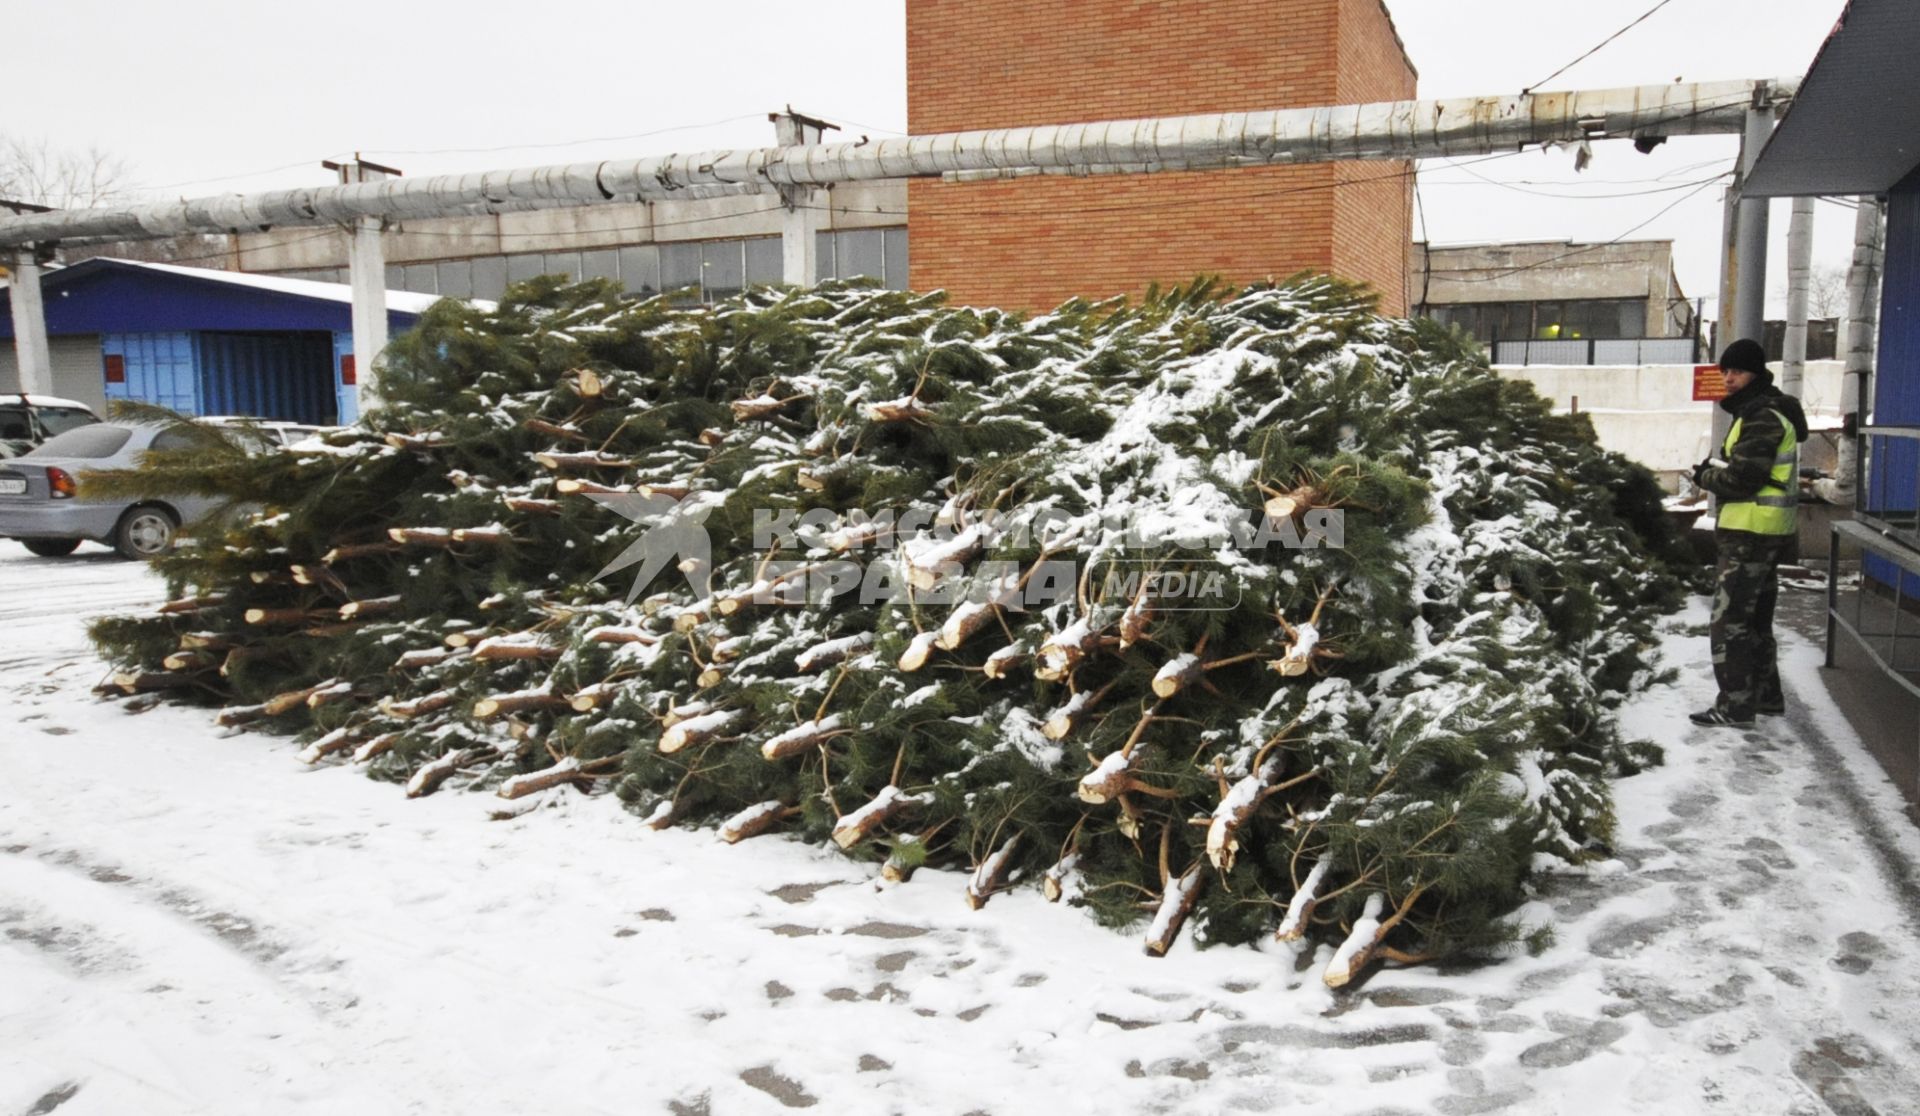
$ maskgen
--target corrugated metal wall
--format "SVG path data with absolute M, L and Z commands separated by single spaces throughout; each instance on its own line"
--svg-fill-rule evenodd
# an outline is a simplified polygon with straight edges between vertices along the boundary
M 237 415 L 321 424 L 334 422 L 335 412 L 333 341 L 330 334 L 321 332 L 269 333 L 183 332 L 105 334 L 100 341 L 99 354 L 123 357 L 124 381 L 104 385 L 106 398 L 143 400 L 191 415 Z
M 198 334 L 201 413 L 244 416 L 327 425 L 334 421 L 335 401 L 332 381 L 333 349 L 330 333 L 235 333 L 205 332 Z
M 124 359 L 124 382 L 104 384 L 107 399 L 132 399 L 154 403 L 188 414 L 201 414 L 194 335 L 185 331 L 160 333 L 111 333 L 102 335 L 101 350 L 104 355 L 118 355 Z
M 1880 340 L 1877 354 L 1873 423 L 1880 425 L 1920 426 L 1920 174 L 1914 175 L 1890 192 L 1888 203 L 1885 268 L 1883 275 Z M 1920 445 L 1909 439 L 1877 438 L 1871 447 L 1869 493 L 1884 500 L 1887 511 L 1911 511 L 1920 501 Z M 1891 564 L 1869 557 L 1865 569 L 1876 579 L 1890 585 L 1897 571 Z M 1908 576 L 1902 591 L 1909 596 L 1920 596 L 1920 579 Z

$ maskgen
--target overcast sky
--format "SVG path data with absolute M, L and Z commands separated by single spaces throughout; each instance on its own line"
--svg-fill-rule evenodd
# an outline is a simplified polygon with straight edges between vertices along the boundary
M 508 6 L 439 0 L 334 0 L 319 6 L 245 0 L 0 0 L 0 40 L 8 43 L 5 133 L 67 147 L 95 146 L 126 158 L 142 183 L 169 197 L 329 182 L 318 161 L 359 152 L 413 175 L 772 143 L 766 113 L 786 105 L 845 124 L 848 134 L 896 135 L 905 129 L 904 0 L 840 0 L 809 4 L 755 0 L 656 3 L 598 0 Z M 1730 136 L 1675 140 L 1644 157 L 1623 141 L 1599 145 L 1591 168 L 1575 176 L 1570 151 L 1526 153 L 1458 169 L 1436 161 L 1421 168 L 1425 228 L 1435 243 L 1530 239 L 1608 240 L 1622 236 L 1673 239 L 1683 288 L 1712 302 L 1718 282 L 1721 187 L 1695 185 L 1731 167 L 1737 143 Z M 1652 7 L 1658 0 L 1388 0 L 1426 98 L 1514 92 L 1537 83 Z M 1845 0 L 1671 0 L 1643 23 L 1541 88 L 1568 89 L 1804 74 Z M 1850 251 L 1852 213 L 1822 203 L 1817 217 L 1817 263 L 1843 267 Z M 1787 203 L 1777 202 L 1770 271 L 1782 289 Z

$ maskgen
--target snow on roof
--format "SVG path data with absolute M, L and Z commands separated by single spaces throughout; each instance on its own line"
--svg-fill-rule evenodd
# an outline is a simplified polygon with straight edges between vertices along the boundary
M 116 263 L 202 280 L 303 297 L 350 304 L 353 300 L 349 284 L 331 283 L 312 280 L 129 260 L 115 260 Z M 387 290 L 386 295 L 386 308 L 418 315 L 439 300 L 440 296 L 403 291 Z
M 71 408 L 92 411 L 91 407 L 85 403 L 69 399 L 35 393 L 10 393 L 0 394 L 0 404 L 21 401 L 33 406 Z

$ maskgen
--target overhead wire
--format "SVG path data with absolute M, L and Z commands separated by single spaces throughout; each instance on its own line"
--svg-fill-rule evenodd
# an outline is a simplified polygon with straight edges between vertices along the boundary
M 1521 91 L 1522 96 L 1528 95 L 1541 86 L 1546 84 L 1604 48 L 1669 4 L 1673 0 L 1659 0 L 1654 7 L 1604 39 L 1593 47 L 1544 78 L 1525 87 Z
M 1617 244 L 1659 219 L 1724 176 L 1717 176 L 1699 183 L 1691 192 L 1677 199 L 1649 217 L 1609 240 L 1583 245 L 1572 250 L 1541 261 L 1496 272 L 1477 278 L 1454 279 L 1450 281 L 1458 283 L 1477 283 L 1492 282 L 1518 274 L 1540 269 L 1561 261 Z

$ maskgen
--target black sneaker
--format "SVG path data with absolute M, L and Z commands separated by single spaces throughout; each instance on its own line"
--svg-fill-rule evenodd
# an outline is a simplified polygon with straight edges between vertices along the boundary
M 1690 714 L 1689 718 L 1694 724 L 1709 727 L 1752 727 L 1755 723 L 1753 719 L 1738 720 L 1716 708 Z
M 1772 699 L 1763 699 L 1756 703 L 1756 713 L 1760 715 L 1776 716 L 1783 715 L 1787 711 L 1783 697 Z

